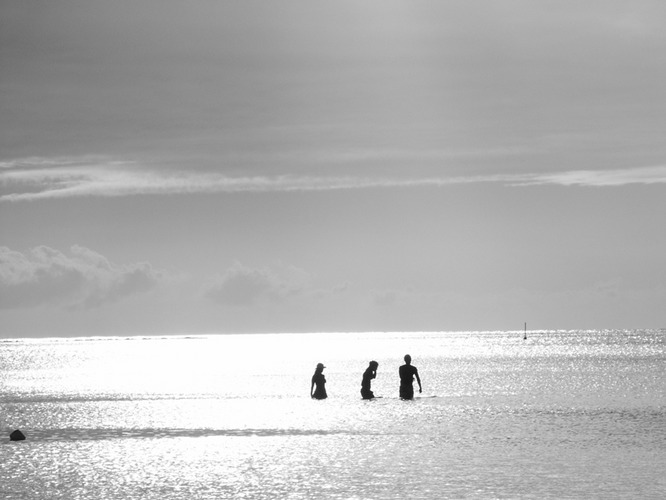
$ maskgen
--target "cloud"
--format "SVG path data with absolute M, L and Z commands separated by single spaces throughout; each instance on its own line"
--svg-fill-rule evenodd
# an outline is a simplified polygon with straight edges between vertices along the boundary
M 290 296 L 300 294 L 305 286 L 301 283 L 302 279 L 286 279 L 267 269 L 257 269 L 247 267 L 237 262 L 231 267 L 214 283 L 210 285 L 206 291 L 206 296 L 216 302 L 227 305 L 242 306 L 248 306 L 260 302 L 279 302 Z
M 265 176 L 229 176 L 219 172 L 206 171 L 158 169 L 134 162 L 114 160 L 102 157 L 84 157 L 80 158 L 31 158 L 0 163 L 0 184 L 3 193 L 0 197 L 0 201 L 20 201 L 91 196 L 113 196 L 209 193 L 267 192 L 313 191 L 382 188 L 442 186 L 477 183 L 496 183 L 513 186 L 553 185 L 603 187 L 633 184 L 666 184 L 666 165 L 607 170 L 577 170 L 543 173 L 424 177 L 356 176 L 301 176 L 287 175 Z
M 150 291 L 165 277 L 163 273 L 155 270 L 147 263 L 138 263 L 126 266 L 120 266 L 112 263 L 103 256 L 89 249 L 79 246 L 72 246 L 68 255 L 46 246 L 40 246 L 23 253 L 14 251 L 6 247 L 0 247 L 0 307 L 5 309 L 43 305 L 55 305 L 73 308 L 91 308 L 118 301 L 130 295 Z
M 378 290 L 372 292 L 372 300 L 375 305 L 385 307 L 394 307 L 398 300 L 399 293 L 394 290 Z
M 207 298 L 221 305 L 236 306 L 250 306 L 260 304 L 284 304 L 288 302 L 301 301 L 311 303 L 346 293 L 351 285 L 347 282 L 328 288 L 314 286 L 314 277 L 302 269 L 293 266 L 279 265 L 272 268 L 256 268 L 248 267 L 237 261 L 221 275 L 206 286 L 204 294 Z
M 520 186 L 543 185 L 549 184 L 567 186 L 611 187 L 632 184 L 661 184 L 666 183 L 666 166 L 658 166 L 608 170 L 581 170 L 519 176 L 515 176 L 514 181 L 507 179 L 508 183 Z

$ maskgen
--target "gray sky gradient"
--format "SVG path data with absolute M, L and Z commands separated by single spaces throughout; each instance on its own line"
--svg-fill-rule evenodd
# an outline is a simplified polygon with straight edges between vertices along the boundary
M 343 1 L 337 2 L 283 1 L 62 0 L 57 2 L 0 0 L 0 336 L 192 333 L 280 331 L 509 329 L 527 322 L 535 328 L 621 328 L 666 326 L 666 34 L 666 3 L 659 1 Z

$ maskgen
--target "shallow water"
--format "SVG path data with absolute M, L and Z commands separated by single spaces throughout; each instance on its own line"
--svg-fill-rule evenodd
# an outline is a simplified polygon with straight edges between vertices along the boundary
M 1 424 L 5 435 L 19 427 L 29 439 L 0 444 L 0 497 L 9 499 L 252 498 L 368 498 L 663 498 L 666 494 L 666 331 L 603 331 L 531 332 L 525 341 L 521 332 L 395 333 L 212 336 L 208 337 L 12 340 L 0 341 Z M 398 399 L 397 368 L 408 351 L 419 369 L 425 392 L 413 402 Z M 309 381 L 317 361 L 325 362 L 329 400 L 316 401 L 309 399 Z M 384 398 L 368 401 L 360 400 L 360 380 L 370 358 L 380 362 L 373 391 Z

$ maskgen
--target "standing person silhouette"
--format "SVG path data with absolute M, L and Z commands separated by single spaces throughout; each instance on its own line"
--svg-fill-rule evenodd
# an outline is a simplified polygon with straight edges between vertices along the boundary
M 326 399 L 327 397 L 326 389 L 325 388 L 326 380 L 323 374 L 323 371 L 325 367 L 322 363 L 318 363 L 314 374 L 312 378 L 311 387 L 311 398 L 316 399 Z
M 373 392 L 371 390 L 371 380 L 376 377 L 376 371 L 378 367 L 378 362 L 374 361 L 370 361 L 368 368 L 365 371 L 362 378 L 361 390 L 361 394 L 363 399 L 372 399 L 375 397 Z
M 404 356 L 405 364 L 399 367 L 400 385 L 400 391 L 399 389 L 400 398 L 404 400 L 410 400 L 414 398 L 413 381 L 415 377 L 419 387 L 419 393 L 422 393 L 421 381 L 416 367 L 411 364 L 411 356 L 408 354 Z

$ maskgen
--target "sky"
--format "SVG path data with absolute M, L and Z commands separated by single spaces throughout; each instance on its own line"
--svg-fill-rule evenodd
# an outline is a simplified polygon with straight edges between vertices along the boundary
M 666 328 L 666 2 L 656 1 L 413 0 L 313 1 L 119 0 L 0 0 L 0 338 L 26 337 L 284 332 L 508 330 L 537 329 Z

